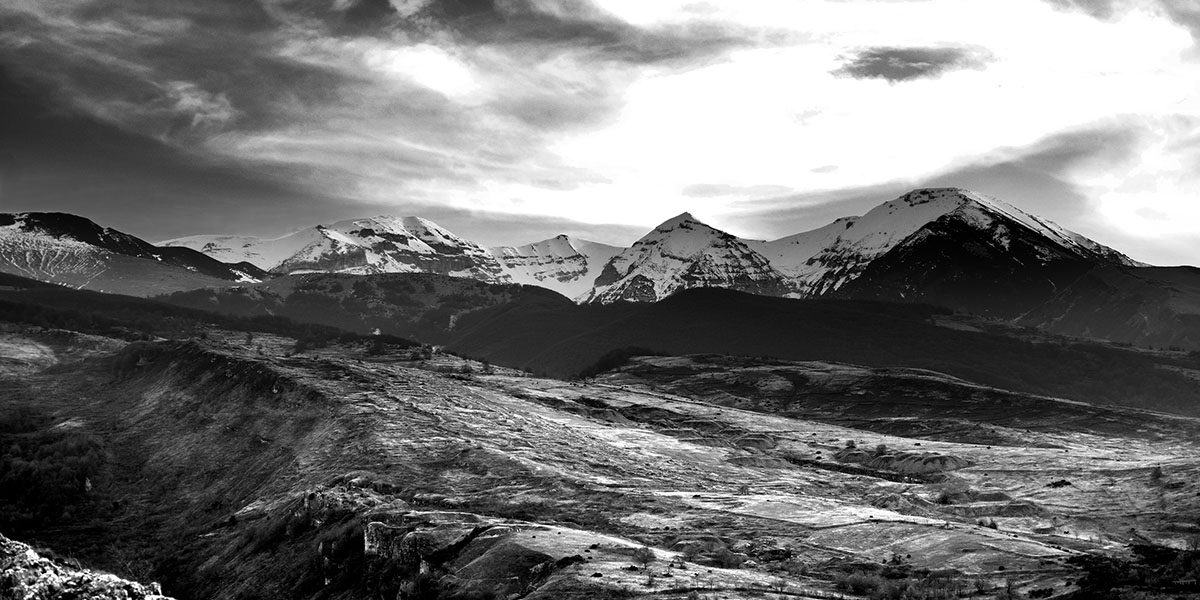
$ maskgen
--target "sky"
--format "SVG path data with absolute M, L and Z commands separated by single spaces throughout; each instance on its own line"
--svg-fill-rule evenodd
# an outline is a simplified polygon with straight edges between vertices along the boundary
M 219 233 L 278 236 L 318 223 L 381 214 L 422 216 L 486 245 L 526 243 L 563 233 L 626 246 L 660 222 L 684 211 L 741 237 L 771 239 L 819 227 L 840 216 L 860 214 L 915 187 L 958 186 L 991 195 L 1155 265 L 1200 263 L 1200 0 L 94 0 L 6 0 L 0 4 L 0 211 L 61 210 L 155 241 L 185 235 Z

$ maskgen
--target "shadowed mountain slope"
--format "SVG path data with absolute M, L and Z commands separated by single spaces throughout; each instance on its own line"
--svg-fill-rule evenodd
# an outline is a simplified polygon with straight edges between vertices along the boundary
M 1037 336 L 1017 330 L 998 328 L 990 333 L 954 317 L 948 310 L 925 305 L 833 300 L 792 300 L 751 295 L 727 290 L 704 289 L 684 291 L 656 304 L 621 304 L 604 307 L 513 303 L 462 315 L 448 347 L 499 364 L 562 376 L 574 376 L 611 350 L 636 346 L 670 354 L 716 353 L 751 356 L 770 356 L 794 360 L 828 360 L 877 367 L 901 366 L 930 369 L 996 387 L 1092 402 L 1155 408 L 1200 415 L 1200 373 L 1195 373 L 1196 361 L 1182 355 L 1160 356 L 1106 346 Z

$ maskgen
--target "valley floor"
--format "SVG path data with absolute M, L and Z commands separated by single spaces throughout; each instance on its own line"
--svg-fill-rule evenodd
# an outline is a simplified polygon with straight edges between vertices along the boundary
M 876 597 L 907 585 L 912 597 L 1062 597 L 1079 591 L 1087 555 L 1127 557 L 1129 544 L 1154 544 L 1184 551 L 1200 542 L 1200 420 L 1105 408 L 992 390 L 929 372 L 872 370 L 845 365 L 702 357 L 646 357 L 586 383 L 537 378 L 439 353 L 424 361 L 340 347 L 293 353 L 290 339 L 213 332 L 204 340 L 131 344 L 83 335 L 12 327 L 0 336 L 0 411 L 33 415 L 0 431 L 6 445 L 64 444 L 76 436 L 103 449 L 100 460 L 58 492 L 66 511 L 6 512 L 2 533 L 133 579 L 161 581 L 164 594 L 182 598 L 398 597 L 651 598 Z

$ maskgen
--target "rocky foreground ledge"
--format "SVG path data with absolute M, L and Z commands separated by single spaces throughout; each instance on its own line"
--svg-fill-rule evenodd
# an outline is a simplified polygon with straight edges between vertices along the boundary
M 71 598 L 84 598 L 100 600 L 171 600 L 162 594 L 157 583 L 146 585 L 122 579 L 114 575 L 65 565 L 41 556 L 28 545 L 0 536 L 0 600 L 53 600 Z

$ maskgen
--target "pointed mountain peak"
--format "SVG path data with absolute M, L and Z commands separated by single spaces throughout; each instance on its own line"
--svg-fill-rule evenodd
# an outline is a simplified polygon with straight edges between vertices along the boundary
M 898 198 L 897 202 L 913 206 L 939 201 L 949 200 L 961 202 L 980 199 L 979 195 L 967 189 L 957 187 L 916 188 Z
M 657 230 L 669 230 L 674 229 L 685 223 L 691 223 L 704 225 L 705 224 L 698 220 L 689 212 L 684 212 L 666 221 L 665 221 L 655 228 Z
M 363 228 L 389 230 L 400 230 L 405 228 L 410 217 L 400 217 L 389 215 L 379 215 L 379 216 L 350 219 L 337 222 L 326 226 L 335 229 L 344 229 Z

